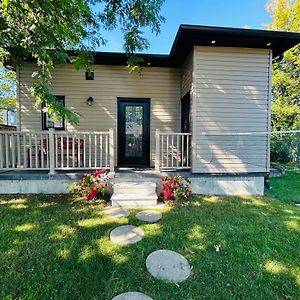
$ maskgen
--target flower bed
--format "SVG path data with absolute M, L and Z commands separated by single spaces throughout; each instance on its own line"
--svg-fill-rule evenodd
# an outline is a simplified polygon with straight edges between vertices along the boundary
M 163 198 L 166 200 L 184 200 L 188 198 L 191 194 L 192 190 L 190 186 L 190 182 L 191 183 L 189 179 L 180 175 L 175 175 L 177 176 L 172 176 L 162 177 L 163 183 L 162 189 L 163 191 Z
M 75 194 L 79 195 L 83 197 L 87 200 L 91 200 L 96 198 L 101 195 L 103 196 L 105 193 L 105 189 L 107 185 L 107 183 L 109 179 L 108 171 L 100 169 L 92 173 L 84 173 L 79 183 L 75 183 L 71 184 L 68 188 L 69 192 Z

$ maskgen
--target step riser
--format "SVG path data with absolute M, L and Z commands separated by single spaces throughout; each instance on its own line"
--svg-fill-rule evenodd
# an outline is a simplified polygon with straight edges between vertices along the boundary
M 114 189 L 114 194 L 121 194 L 132 195 L 149 196 L 154 195 L 152 194 L 157 192 L 156 191 L 150 190 L 143 190 L 137 189 L 133 191 L 132 190 Z
M 112 201 L 112 206 L 130 207 L 138 208 L 139 207 L 152 207 L 157 205 L 157 201 L 147 201 L 140 200 L 136 201 Z

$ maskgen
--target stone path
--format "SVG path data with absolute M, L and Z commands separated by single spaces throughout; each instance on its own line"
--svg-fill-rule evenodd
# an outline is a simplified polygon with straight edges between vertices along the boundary
M 139 241 L 144 237 L 144 233 L 142 229 L 132 225 L 124 225 L 117 227 L 111 231 L 110 236 L 110 240 L 114 243 L 122 245 L 125 245 L 137 243 Z
M 157 250 L 148 255 L 146 262 L 146 267 L 149 273 L 154 277 L 158 279 L 175 283 L 179 283 L 187 279 L 191 274 L 191 269 L 188 260 L 180 254 L 176 252 L 168 250 Z M 134 244 L 143 239 L 144 233 L 141 228 L 131 225 L 122 225 L 112 230 L 110 234 L 110 240 L 114 243 L 122 245 Z M 139 220 L 148 223 L 154 223 L 162 219 L 162 214 L 156 211 L 146 210 L 138 213 L 135 217 Z M 127 292 L 116 296 L 111 300 L 154 300 L 141 292 Z M 114 218 L 128 217 L 131 213 L 129 211 L 121 208 L 116 207 L 105 210 L 105 214 Z
M 139 220 L 148 223 L 153 223 L 157 222 L 162 218 L 162 214 L 159 212 L 148 210 L 144 210 L 146 211 L 142 211 L 137 214 L 136 217 Z
M 191 272 L 190 266 L 187 260 L 180 254 L 176 252 L 168 250 L 160 250 L 153 252 L 147 257 L 146 262 L 146 267 L 150 274 L 156 278 L 172 282 L 177 283 L 181 282 L 185 280 L 190 276 Z
M 104 210 L 104 213 L 109 216 L 113 218 L 119 218 L 128 217 L 130 214 L 131 213 L 127 210 L 117 207 L 111 207 L 109 208 Z
M 126 292 L 128 293 L 123 293 L 113 298 L 112 300 L 153 300 L 153 299 L 146 295 L 142 293 L 136 292 Z

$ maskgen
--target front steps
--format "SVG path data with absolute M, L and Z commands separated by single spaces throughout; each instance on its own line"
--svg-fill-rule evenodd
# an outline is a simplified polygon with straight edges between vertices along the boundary
M 141 182 L 138 181 L 134 182 L 125 182 L 115 183 L 113 186 L 113 194 L 111 198 L 112 206 L 132 207 L 136 208 L 141 207 L 152 207 L 157 205 L 157 198 L 158 200 L 156 189 L 156 183 L 152 182 Z

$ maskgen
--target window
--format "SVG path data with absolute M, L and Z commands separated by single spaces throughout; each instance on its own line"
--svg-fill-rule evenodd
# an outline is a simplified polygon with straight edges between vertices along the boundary
M 86 80 L 94 80 L 94 72 L 93 71 L 89 71 L 88 73 L 88 70 L 85 74 Z
M 53 128 L 57 130 L 64 130 L 65 128 L 65 120 L 63 117 L 61 120 L 57 120 L 51 119 L 47 112 L 44 112 L 43 110 L 46 106 L 46 103 L 43 103 L 42 106 L 42 128 L 44 130 L 48 130 L 49 128 Z M 65 96 L 56 96 L 58 95 L 54 96 L 65 106 Z

